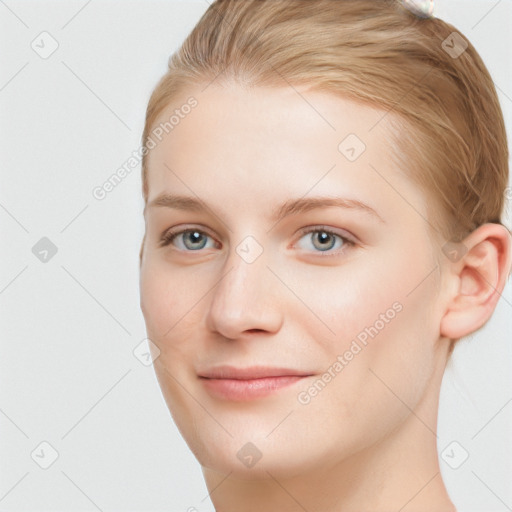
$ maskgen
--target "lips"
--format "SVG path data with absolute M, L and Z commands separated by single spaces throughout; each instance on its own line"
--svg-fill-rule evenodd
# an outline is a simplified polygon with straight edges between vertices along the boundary
M 231 401 L 246 401 L 264 397 L 273 394 L 282 389 L 292 385 L 312 375 L 311 373 L 294 369 L 258 366 L 246 368 L 237 368 L 229 366 L 222 366 L 202 371 L 197 375 L 208 392 L 215 397 Z

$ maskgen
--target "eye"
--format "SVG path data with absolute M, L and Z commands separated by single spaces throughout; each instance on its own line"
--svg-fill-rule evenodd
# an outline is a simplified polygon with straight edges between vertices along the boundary
M 302 235 L 299 241 L 309 239 L 311 244 L 299 244 L 301 249 L 321 253 L 321 257 L 333 256 L 337 256 L 357 244 L 347 237 L 328 228 L 321 226 L 301 230 Z M 178 230 L 167 230 L 162 235 L 159 244 L 160 248 L 172 244 L 176 246 L 178 250 L 186 252 L 192 252 L 199 251 L 206 248 L 214 248 L 218 245 L 209 234 L 199 229 L 193 228 Z M 209 238 L 213 242 L 207 247 Z M 339 250 L 333 252 L 336 247 Z
M 325 253 L 329 251 L 325 256 L 336 256 L 356 245 L 354 241 L 343 235 L 335 232 L 325 227 L 316 227 L 312 228 L 307 228 L 300 231 L 303 235 L 300 240 L 310 240 L 311 246 L 309 243 L 303 244 L 301 248 L 308 250 L 313 246 L 313 252 Z M 336 248 L 337 248 L 337 251 L 329 252 Z M 323 254 L 320 255 L 324 258 Z
M 182 243 L 175 244 L 179 250 L 186 251 L 197 251 L 206 248 L 206 242 L 208 238 L 212 239 L 206 232 L 192 228 L 178 231 L 168 230 L 163 234 L 160 240 L 159 246 L 162 247 L 169 245 L 176 240 Z

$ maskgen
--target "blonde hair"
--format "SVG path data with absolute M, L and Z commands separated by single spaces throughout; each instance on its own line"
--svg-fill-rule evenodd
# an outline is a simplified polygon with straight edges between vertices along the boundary
M 157 118 L 175 97 L 191 86 L 201 83 L 234 81 L 246 85 L 310 84 L 313 88 L 328 91 L 385 110 L 398 128 L 393 134 L 393 155 L 398 168 L 430 195 L 428 221 L 446 240 L 459 241 L 480 225 L 488 222 L 501 223 L 508 177 L 508 149 L 504 120 L 492 78 L 476 50 L 455 27 L 437 18 L 420 19 L 403 7 L 399 0 L 216 0 L 211 5 L 180 48 L 169 59 L 168 70 L 156 86 L 148 104 L 142 142 L 146 143 Z M 142 159 L 143 196 L 146 203 L 148 198 L 148 152 Z M 467 47 L 458 57 L 447 50 L 462 40 Z M 144 244 L 143 240 L 140 253 L 141 261 Z

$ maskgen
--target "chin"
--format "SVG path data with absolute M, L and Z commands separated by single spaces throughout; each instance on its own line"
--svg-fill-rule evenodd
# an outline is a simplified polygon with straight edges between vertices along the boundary
M 308 466 L 308 462 L 303 458 L 295 460 L 290 460 L 287 453 L 276 453 L 264 448 L 260 450 L 260 454 L 255 454 L 255 458 L 253 461 L 247 460 L 248 455 L 246 454 L 238 458 L 238 454 L 245 448 L 235 450 L 232 446 L 224 450 L 217 450 L 206 453 L 196 454 L 196 457 L 203 468 L 215 472 L 225 475 L 230 474 L 230 478 L 241 480 L 261 480 L 273 477 L 280 479 L 284 479 L 297 476 L 307 470 Z M 246 461 L 242 462 L 245 457 Z
M 242 480 L 256 480 L 272 478 L 283 479 L 293 478 L 311 471 L 321 471 L 345 456 L 339 446 L 334 450 L 329 445 L 319 446 L 313 445 L 312 440 L 288 433 L 280 438 L 266 439 L 267 432 L 263 433 L 247 430 L 244 435 L 238 435 L 230 438 L 226 435 L 222 440 L 207 434 L 199 440 L 185 439 L 201 466 L 205 469 Z M 351 450 L 347 447 L 347 457 Z

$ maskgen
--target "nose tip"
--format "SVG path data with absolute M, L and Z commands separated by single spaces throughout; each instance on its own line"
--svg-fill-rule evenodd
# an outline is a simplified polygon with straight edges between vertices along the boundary
M 275 293 L 269 292 L 272 288 L 269 281 L 272 277 L 262 257 L 249 264 L 234 251 L 230 269 L 217 284 L 214 289 L 207 317 L 207 324 L 210 330 L 214 331 L 229 339 L 236 339 L 243 334 L 252 333 L 275 332 L 280 326 L 282 313 L 277 306 L 278 301 L 274 300 Z

